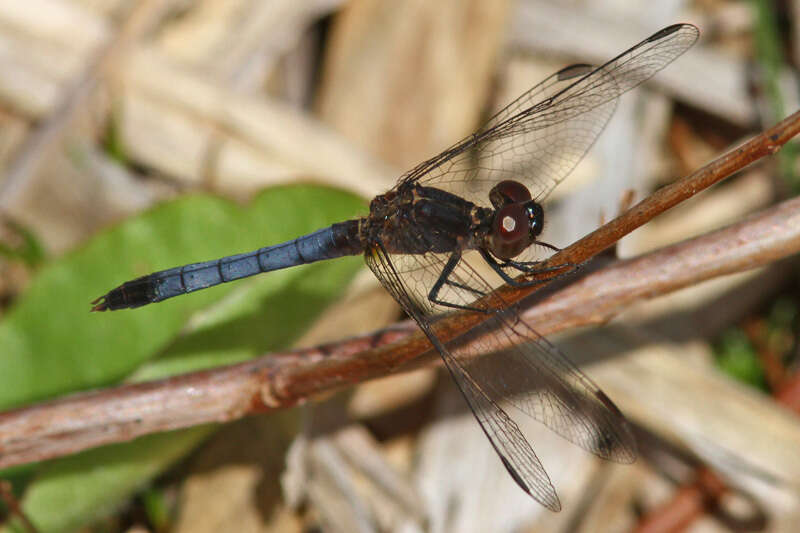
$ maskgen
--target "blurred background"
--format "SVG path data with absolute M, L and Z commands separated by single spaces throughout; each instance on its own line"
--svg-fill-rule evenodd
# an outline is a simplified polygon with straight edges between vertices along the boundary
M 602 63 L 666 25 L 689 21 L 701 28 L 701 42 L 642 87 L 621 97 L 615 117 L 583 162 L 549 199 L 545 241 L 563 247 L 617 214 L 622 198 L 632 189 L 635 199 L 689 172 L 797 109 L 800 11 L 799 1 L 459 0 L 393 2 L 374 0 L 0 0 L 0 408 L 7 409 L 85 390 L 228 364 L 290 347 L 309 346 L 383 328 L 403 316 L 358 257 L 278 272 L 129 312 L 89 314 L 89 301 L 124 281 L 152 271 L 258 248 L 367 212 L 369 198 L 390 188 L 401 173 L 472 132 L 490 114 L 551 73 L 572 62 Z M 800 518 L 800 420 L 797 416 L 798 290 L 797 260 L 787 260 L 764 269 L 714 280 L 632 308 L 609 325 L 554 339 L 614 400 L 638 428 L 640 459 L 633 465 L 606 464 L 544 429 L 529 435 L 565 507 L 555 515 L 528 498 L 511 480 L 446 374 L 432 368 L 370 382 L 310 405 L 229 424 L 161 434 L 3 472 L 7 530 L 26 531 L 19 510 L 42 531 L 651 531 L 796 531 Z M 730 224 L 800 190 L 793 145 L 654 220 L 622 241 L 619 254 L 627 258 Z

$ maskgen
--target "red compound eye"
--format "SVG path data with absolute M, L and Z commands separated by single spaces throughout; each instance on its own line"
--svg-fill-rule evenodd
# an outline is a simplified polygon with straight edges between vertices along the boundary
M 490 250 L 495 256 L 501 259 L 509 259 L 515 257 L 531 244 L 529 229 L 529 219 L 527 210 L 523 205 L 514 203 L 501 208 L 496 212 L 488 242 Z
M 516 181 L 510 180 L 504 180 L 495 185 L 490 192 L 489 198 L 495 209 L 499 209 L 509 204 L 516 203 L 523 203 L 531 200 L 531 195 L 528 189 L 522 184 Z

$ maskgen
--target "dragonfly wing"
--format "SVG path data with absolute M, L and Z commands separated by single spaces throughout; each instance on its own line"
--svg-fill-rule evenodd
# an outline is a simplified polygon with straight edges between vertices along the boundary
M 586 64 L 575 64 L 564 68 L 546 78 L 508 104 L 489 119 L 477 133 L 463 139 L 446 150 L 434 157 L 422 162 L 402 176 L 399 181 L 400 183 L 418 180 L 431 171 L 449 159 L 452 159 L 473 148 L 479 132 L 483 132 L 539 102 L 551 97 L 570 85 L 578 78 L 586 74 L 596 67 Z
M 554 511 L 560 511 L 561 505 L 555 489 L 546 471 L 526 438 L 515 421 L 481 387 L 472 374 L 459 364 L 457 358 L 452 355 L 448 348 L 440 343 L 433 333 L 425 332 L 442 356 L 447 368 L 458 386 L 483 430 L 509 473 L 519 486 L 543 505 Z
M 503 179 L 514 179 L 528 186 L 534 198 L 541 201 L 569 174 L 592 145 L 612 115 L 619 96 L 647 80 L 693 45 L 700 33 L 694 25 L 678 24 L 663 29 L 597 68 L 591 69 L 578 65 L 560 71 L 525 93 L 491 118 L 479 131 L 411 170 L 400 179 L 400 183 L 415 182 L 437 187 L 459 194 L 480 205 L 488 205 L 488 193 L 492 186 Z
M 499 402 L 503 400 L 571 442 L 604 459 L 622 463 L 632 463 L 636 457 L 636 444 L 627 422 L 619 410 L 601 389 L 579 370 L 563 353 L 532 329 L 513 312 L 505 310 L 494 314 L 462 339 L 458 348 L 450 350 L 465 370 L 490 399 Z
M 428 284 L 419 282 L 421 272 L 428 272 L 433 276 L 444 268 L 446 258 L 437 253 L 408 256 L 385 253 L 379 246 L 367 252 L 367 263 L 384 286 L 417 322 L 440 353 L 478 420 L 507 468 L 517 482 L 537 500 L 551 508 L 555 503 L 546 487 L 552 488 L 549 478 L 512 417 L 500 405 L 508 403 L 513 409 L 537 420 L 571 442 L 603 458 L 625 463 L 633 461 L 636 455 L 635 441 L 622 414 L 603 392 L 556 348 L 519 319 L 515 311 L 492 292 L 493 287 L 467 258 L 462 258 L 450 276 L 452 290 L 444 295 L 447 302 L 466 306 L 475 305 L 475 289 L 484 294 L 483 305 L 492 310 L 484 322 L 464 335 L 443 343 L 437 333 L 437 323 L 431 319 L 431 314 L 441 310 L 436 305 L 423 303 L 430 289 Z
M 554 511 L 559 511 L 561 507 L 560 501 L 547 473 L 527 440 L 517 425 L 501 407 L 485 394 L 435 334 L 427 312 L 420 308 L 407 289 L 402 277 L 394 267 L 388 254 L 377 247 L 367 251 L 365 258 L 368 265 L 384 286 L 401 305 L 415 320 L 442 357 L 449 371 L 462 393 L 481 427 L 507 470 L 516 483 L 536 500 L 546 507 Z

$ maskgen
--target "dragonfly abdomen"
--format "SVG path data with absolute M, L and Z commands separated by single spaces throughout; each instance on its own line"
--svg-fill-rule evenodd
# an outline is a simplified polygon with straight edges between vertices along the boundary
M 364 249 L 359 237 L 359 220 L 349 220 L 284 243 L 262 248 L 251 252 L 224 257 L 213 261 L 195 263 L 153 273 L 124 283 L 93 302 L 93 311 L 101 311 L 134 308 L 164 300 L 172 297 L 261 273 L 343 256 L 360 254 Z

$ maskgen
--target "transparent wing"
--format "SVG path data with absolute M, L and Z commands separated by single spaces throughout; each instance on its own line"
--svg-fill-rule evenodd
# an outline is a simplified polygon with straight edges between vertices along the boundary
M 437 325 L 430 316 L 441 309 L 428 300 L 429 284 L 418 282 L 424 275 L 435 276 L 444 269 L 447 258 L 439 254 L 409 255 L 387 254 L 378 246 L 367 252 L 367 263 L 384 286 L 417 322 L 440 353 L 476 417 L 507 469 L 518 484 L 538 501 L 549 508 L 557 510 L 560 504 L 547 474 L 513 418 L 500 406 L 504 404 L 541 422 L 568 440 L 601 457 L 621 462 L 632 462 L 635 457 L 635 442 L 621 413 L 600 389 L 578 370 L 564 355 L 520 320 L 514 310 L 491 293 L 492 287 L 464 257 L 450 275 L 453 285 L 439 296 L 449 303 L 473 306 L 477 291 L 486 295 L 483 305 L 495 310 L 486 321 L 463 336 L 443 344 L 437 335 Z
M 699 35 L 698 28 L 689 24 L 677 24 L 663 29 L 597 68 L 591 69 L 584 65 L 576 65 L 560 71 L 534 87 L 496 114 L 477 132 L 431 159 L 422 163 L 402 176 L 399 183 L 415 182 L 448 190 L 480 205 L 488 205 L 488 193 L 492 186 L 503 179 L 514 179 L 528 186 L 534 198 L 541 201 L 569 174 L 592 145 L 612 115 L 620 95 L 644 82 L 691 47 Z

